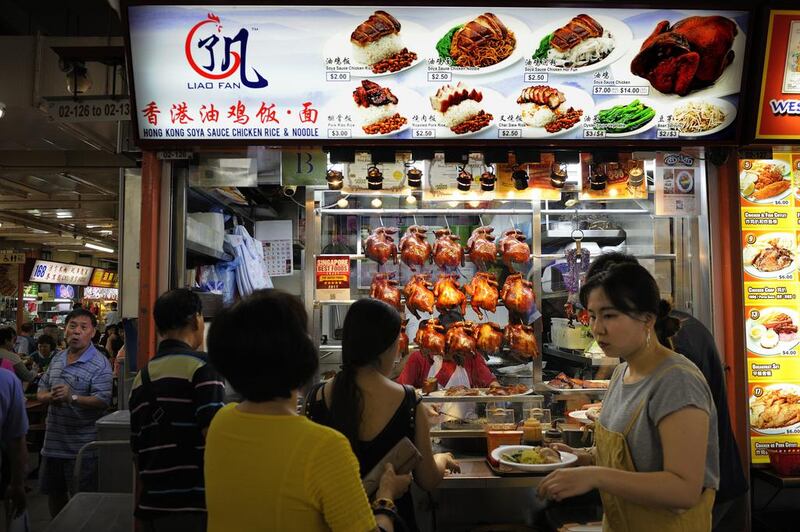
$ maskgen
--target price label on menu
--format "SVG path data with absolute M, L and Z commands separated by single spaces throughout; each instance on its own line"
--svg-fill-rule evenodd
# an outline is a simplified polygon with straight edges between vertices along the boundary
M 328 129 L 328 138 L 351 138 L 351 129 Z
M 413 138 L 417 138 L 426 139 L 435 138 L 435 129 L 414 129 L 412 135 Z
M 536 73 L 528 72 L 524 74 L 523 79 L 524 83 L 547 83 L 549 79 L 549 75 L 546 73 Z
M 670 129 L 657 129 L 657 138 L 678 138 L 680 135 L 678 130 Z
M 427 74 L 427 80 L 430 82 L 448 82 L 452 81 L 452 72 L 430 72 L 430 70 Z
M 649 87 L 645 86 L 619 86 L 595 85 L 593 88 L 593 95 L 625 95 L 644 96 L 649 94 Z
M 350 81 L 350 72 L 326 72 L 326 81 L 335 82 L 346 82 Z
M 588 129 L 584 129 L 583 134 L 584 138 L 603 138 L 606 136 L 606 132 L 603 130 Z
M 522 138 L 522 129 L 498 129 L 498 138 Z

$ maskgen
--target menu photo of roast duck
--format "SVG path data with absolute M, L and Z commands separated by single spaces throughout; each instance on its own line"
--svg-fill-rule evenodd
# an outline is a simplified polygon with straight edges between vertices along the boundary
M 800 433 L 800 385 L 787 383 L 780 383 L 763 386 L 755 386 L 749 400 L 751 430 L 766 435 L 775 435 Z
M 745 245 L 742 253 L 745 272 L 754 277 L 762 279 L 772 279 L 787 280 L 792 278 L 796 267 L 796 252 L 795 237 L 793 233 L 775 232 L 768 233 L 750 233 L 745 236 Z

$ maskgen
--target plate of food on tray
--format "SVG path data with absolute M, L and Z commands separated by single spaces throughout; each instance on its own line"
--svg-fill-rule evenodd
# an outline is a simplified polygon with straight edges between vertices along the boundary
M 625 23 L 611 17 L 581 13 L 571 18 L 564 18 L 544 25 L 530 36 L 535 48 L 530 58 L 549 72 L 556 74 L 579 74 L 605 68 L 623 57 L 626 53 L 633 38 L 631 30 Z
M 604 391 L 608 389 L 610 380 L 603 380 L 581 379 L 570 377 L 562 372 L 552 379 L 544 383 L 546 387 L 552 391 L 565 392 L 570 391 L 574 392 L 591 391 Z
M 483 391 L 488 396 L 508 397 L 521 396 L 532 394 L 534 390 L 523 384 L 516 384 L 505 386 L 499 385 L 491 386 Z
M 765 279 L 787 279 L 793 274 L 796 267 L 795 260 L 795 238 L 793 233 L 772 232 L 749 236 L 753 238 L 744 246 L 742 253 L 745 272 L 755 277 Z
M 387 76 L 413 68 L 424 60 L 424 50 L 428 48 L 430 39 L 428 30 L 418 24 L 399 20 L 388 11 L 378 10 L 350 30 L 337 33 L 329 39 L 323 48 L 326 66 L 340 68 L 350 72 L 351 76 L 364 77 Z
M 453 20 L 436 30 L 433 35 L 437 40 L 435 44 L 435 53 L 444 64 L 449 65 L 455 75 L 480 75 L 498 71 L 512 65 L 521 59 L 527 53 L 530 31 L 527 25 L 514 17 L 487 12 L 472 17 L 468 16 Z
M 437 124 L 436 133 L 436 138 L 461 138 L 479 134 L 491 128 L 498 109 L 502 109 L 505 104 L 503 97 L 494 90 L 471 86 L 459 81 L 454 84 L 447 84 L 439 87 L 435 93 L 429 97 L 430 105 L 435 114 Z
M 797 432 L 800 428 L 800 385 L 783 383 L 768 385 L 763 387 L 756 387 L 749 400 L 750 416 L 750 425 L 751 429 L 765 435 L 778 435 Z
M 461 385 L 456 385 L 446 389 L 433 391 L 427 394 L 428 397 L 440 398 L 461 397 L 477 397 L 486 395 L 482 390 Z
M 798 335 L 798 327 L 800 323 L 800 317 L 795 309 L 777 307 L 771 307 L 757 310 L 757 318 L 754 312 L 746 324 L 747 349 L 757 354 L 768 356 L 781 355 L 797 346 L 800 341 L 800 335 Z
M 591 425 L 592 424 L 599 419 L 600 413 L 602 408 L 602 404 L 589 404 L 583 405 L 582 409 L 573 411 L 568 414 L 570 418 L 583 424 Z
M 768 204 L 783 199 L 791 194 L 791 185 L 792 181 L 790 164 L 780 160 L 762 160 L 753 162 L 750 168 L 746 168 L 741 171 L 739 177 L 741 196 L 750 202 Z
M 578 457 L 572 453 L 554 450 L 547 447 L 538 447 L 522 445 L 513 445 L 509 446 L 501 446 L 493 450 L 491 454 L 492 458 L 501 464 L 519 470 L 544 473 L 565 467 L 576 462 Z
M 582 129 L 582 117 L 592 115 L 594 108 L 594 102 L 591 95 L 581 89 L 568 85 L 534 85 L 524 87 L 520 92 L 510 97 L 510 105 L 516 107 L 516 112 L 522 119 L 524 126 L 522 133 L 523 138 L 544 138 L 560 136 Z

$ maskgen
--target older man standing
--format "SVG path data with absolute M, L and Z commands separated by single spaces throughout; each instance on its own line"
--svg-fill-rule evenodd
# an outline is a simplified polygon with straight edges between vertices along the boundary
M 89 311 L 81 308 L 73 310 L 67 317 L 65 334 L 67 349 L 53 357 L 39 384 L 37 399 L 50 405 L 48 412 L 40 473 L 41 491 L 49 495 L 49 510 L 53 517 L 67 504 L 70 495 L 76 491 L 72 479 L 76 456 L 84 445 L 96 439 L 96 422 L 104 413 L 111 401 L 112 385 L 112 372 L 108 360 L 92 344 L 97 325 L 96 317 Z M 84 458 L 77 491 L 91 491 L 96 489 L 97 475 L 97 458 L 91 455 Z

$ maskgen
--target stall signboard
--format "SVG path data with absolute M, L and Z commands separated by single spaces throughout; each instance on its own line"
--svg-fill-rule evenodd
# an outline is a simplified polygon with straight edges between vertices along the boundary
M 84 293 L 83 295 L 84 299 L 108 301 L 118 301 L 118 288 L 110 288 L 91 286 L 89 286 L 84 289 Z
M 34 298 L 38 297 L 39 293 L 39 283 L 25 283 L 23 286 L 23 297 L 28 298 Z
M 88 286 L 103 288 L 118 288 L 118 272 L 100 268 L 95 268 Z
M 683 217 L 692 217 L 700 214 L 700 204 L 697 192 L 697 183 L 705 181 L 704 149 L 700 148 L 687 148 L 679 152 L 658 152 L 656 159 L 656 166 L 654 178 L 655 192 L 655 212 L 656 216 Z
M 347 300 L 351 299 L 350 290 L 350 257 L 347 255 L 326 255 L 316 257 L 316 297 L 317 301 L 335 300 Z
M 800 189 L 797 185 L 800 174 L 800 153 L 775 152 L 770 160 L 740 160 L 739 167 L 745 314 L 743 318 L 747 355 L 748 399 L 750 430 L 751 456 L 753 463 L 767 463 L 769 448 L 800 447 L 800 425 L 791 413 L 797 410 L 800 387 L 800 282 L 798 275 L 798 242 L 800 238 Z
M 756 138 L 777 141 L 800 141 L 800 10 L 772 10 L 770 14 L 756 130 Z
M 303 147 L 299 148 L 281 150 L 281 163 L 280 167 L 281 177 L 281 184 L 285 186 L 289 185 L 302 186 L 312 185 L 321 186 L 326 185 L 327 155 L 320 147 Z
M 78 293 L 78 291 L 75 286 L 64 284 L 55 284 L 53 293 L 55 299 L 64 300 L 74 300 Z
M 11 250 L 0 250 L 0 264 L 24 264 L 26 260 L 26 256 L 24 252 L 15 252 Z
M 93 269 L 92 267 L 54 262 L 41 260 L 37 260 L 34 265 L 33 271 L 29 280 L 33 282 L 56 283 L 72 284 L 78 286 L 88 286 Z
M 172 147 L 191 141 L 254 143 L 260 141 L 392 143 L 398 140 L 440 142 L 469 140 L 548 142 L 584 140 L 597 144 L 632 140 L 704 142 L 732 142 L 737 138 L 737 118 L 749 20 L 748 11 L 677 9 L 464 6 L 307 6 L 151 5 L 133 0 L 123 14 L 128 28 L 136 135 L 143 146 Z M 713 51 L 684 36 L 675 24 L 694 16 L 693 27 L 716 42 Z M 648 35 L 671 31 L 687 45 L 679 61 L 675 57 L 673 39 L 646 41 Z M 470 38 L 488 28 L 493 37 L 476 46 Z M 578 37 L 565 40 L 564 33 Z

